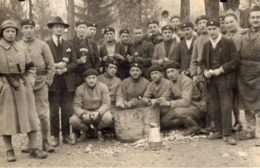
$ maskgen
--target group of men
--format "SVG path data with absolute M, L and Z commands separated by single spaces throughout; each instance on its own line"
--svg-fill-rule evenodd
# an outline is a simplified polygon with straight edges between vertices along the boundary
M 115 29 L 111 27 L 104 29 L 105 44 L 99 47 L 94 40 L 96 29 L 98 25 L 81 20 L 75 23 L 76 36 L 70 40 L 63 39 L 64 30 L 69 27 L 61 18 L 57 17 L 47 25 L 53 32 L 50 40 L 43 42 L 35 37 L 35 21 L 27 19 L 22 20 L 20 25 L 23 38 L 18 44 L 15 40 L 18 30 L 18 26 L 14 21 L 8 20 L 2 23 L 0 29 L 1 36 L 0 45 L 0 100 L 0 131 L 7 149 L 7 161 L 16 161 L 11 139 L 14 134 L 27 132 L 30 143 L 21 151 L 30 153 L 30 156 L 37 158 L 46 158 L 47 154 L 36 147 L 37 137 L 37 114 L 40 121 L 42 140 L 42 150 L 52 153 L 60 143 L 60 124 L 63 143 L 74 144 L 85 139 L 92 131 L 99 141 L 104 141 L 104 137 L 102 132 L 104 128 L 113 128 L 113 111 L 116 107 L 120 109 L 153 106 L 156 122 L 160 122 L 162 129 L 185 127 L 184 135 L 194 135 L 201 132 L 206 133 L 211 132 L 208 139 L 222 139 L 231 145 L 235 145 L 236 141 L 232 136 L 232 131 L 240 131 L 240 139 L 249 139 L 258 138 L 257 144 L 259 147 L 260 117 L 260 78 L 259 74 L 260 68 L 259 49 L 260 37 L 260 7 L 255 7 L 251 9 L 249 17 L 250 29 L 246 31 L 240 28 L 236 15 L 230 13 L 220 17 L 219 20 L 210 19 L 204 15 L 198 17 L 194 24 L 190 22 L 181 23 L 181 19 L 178 15 L 171 17 L 170 24 L 162 27 L 160 33 L 158 21 L 150 21 L 147 25 L 149 33 L 145 33 L 140 26 L 133 29 L 134 44 L 129 42 L 130 31 L 122 28 L 119 32 L 120 43 L 115 40 Z M 243 128 L 239 115 L 239 109 L 244 109 L 248 128 Z M 55 139 L 52 145 L 48 142 L 49 122 L 51 134 Z M 235 117 L 235 123 L 232 129 L 232 109 Z M 50 121 L 48 117 L 48 111 L 50 115 Z M 225 27 L 221 26 L 223 21 Z

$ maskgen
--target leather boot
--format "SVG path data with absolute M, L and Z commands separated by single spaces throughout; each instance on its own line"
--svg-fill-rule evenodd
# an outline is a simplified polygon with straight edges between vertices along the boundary
M 200 129 L 198 125 L 192 118 L 188 117 L 187 116 L 184 120 L 186 125 L 188 126 L 188 129 L 184 131 L 183 135 L 186 136 L 191 135 L 189 136 L 194 136 Z
M 7 160 L 8 162 L 12 162 L 16 161 L 15 154 L 13 149 L 9 150 L 7 152 Z
M 54 146 L 55 147 L 59 146 L 60 142 L 59 141 L 59 137 L 54 137 L 53 147 Z
M 21 149 L 22 153 L 29 153 L 30 151 L 30 144 L 29 143 Z
M 37 148 L 33 148 L 35 149 L 30 149 L 30 157 L 40 159 L 48 158 L 46 157 L 48 156 L 47 153 Z
M 43 151 L 47 151 L 47 152 L 51 153 L 55 151 L 55 149 L 49 144 L 47 139 L 43 139 L 42 142 L 42 147 Z
M 103 134 L 101 130 L 98 130 L 97 133 L 97 137 L 98 141 L 99 141 L 103 142 L 104 140 L 104 138 Z

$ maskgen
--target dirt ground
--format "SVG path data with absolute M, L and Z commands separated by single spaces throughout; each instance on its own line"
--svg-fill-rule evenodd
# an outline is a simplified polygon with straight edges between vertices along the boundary
M 223 140 L 210 140 L 203 136 L 189 137 L 185 138 L 181 136 L 179 131 L 173 131 L 169 137 L 164 137 L 163 140 L 164 145 L 161 150 L 153 151 L 142 140 L 137 143 L 121 143 L 111 137 L 106 137 L 105 142 L 98 142 L 94 139 L 89 139 L 74 145 L 62 144 L 56 148 L 56 152 L 48 155 L 48 158 L 41 160 L 29 158 L 28 154 L 21 153 L 21 147 L 27 143 L 27 135 L 16 135 L 13 139 L 17 161 L 9 164 L 6 160 L 6 153 L 2 139 L 0 142 L 0 167 L 83 167 L 260 167 L 260 147 L 255 147 L 254 144 L 257 140 L 239 141 L 236 146 L 227 145 Z M 232 135 L 237 139 L 237 134 Z

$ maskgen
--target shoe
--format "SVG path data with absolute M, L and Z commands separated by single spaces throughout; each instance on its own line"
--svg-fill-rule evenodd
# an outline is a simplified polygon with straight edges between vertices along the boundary
M 68 136 L 64 136 L 63 139 L 63 143 L 73 145 L 75 145 L 75 143 L 73 143 L 72 139 Z
M 243 131 L 239 132 L 239 139 L 241 140 L 245 140 L 254 139 L 255 137 L 255 133 L 254 132 L 250 132 Z
M 189 136 L 187 135 L 193 136 L 197 134 L 197 132 L 201 129 L 198 127 L 192 127 L 188 128 L 188 129 L 184 131 L 183 136 Z
M 78 142 L 81 142 L 85 140 L 86 138 L 87 137 L 85 132 L 83 130 L 82 132 L 79 138 L 78 137 Z
M 76 133 L 72 133 L 71 136 L 71 142 L 73 145 L 77 143 L 78 139 L 78 135 Z
M 47 153 L 37 148 L 33 148 L 35 149 L 30 149 L 30 157 L 40 159 L 48 158 L 46 157 L 48 156 Z
M 21 149 L 21 152 L 24 153 L 29 153 L 30 151 L 30 144 L 29 143 Z
M 200 132 L 204 134 L 208 134 L 212 131 L 210 127 L 206 127 L 208 128 L 202 128 L 201 127 Z
M 241 122 L 237 122 L 233 125 L 232 130 L 234 132 L 238 132 L 242 130 L 243 128 L 243 126 Z
M 55 151 L 55 149 L 49 144 L 47 139 L 43 139 L 42 142 L 42 147 L 43 151 L 47 151 L 47 152 L 51 153 Z
M 212 140 L 215 139 L 221 139 L 222 137 L 222 133 L 220 132 L 213 132 L 215 133 L 210 133 L 210 136 L 209 134 L 208 139 Z
M 222 139 L 225 139 L 223 140 L 227 142 L 227 144 L 232 145 L 236 145 L 237 143 L 235 139 L 231 136 L 226 136 Z
M 59 146 L 60 142 L 59 141 L 59 137 L 54 137 L 53 147 L 55 147 Z
M 104 141 L 104 137 L 102 131 L 97 131 L 97 137 L 98 141 L 104 142 L 102 141 Z
M 7 152 L 7 162 L 12 162 L 16 161 L 15 154 L 13 149 L 9 150 Z
M 256 147 L 260 147 L 260 141 L 259 138 L 255 144 Z

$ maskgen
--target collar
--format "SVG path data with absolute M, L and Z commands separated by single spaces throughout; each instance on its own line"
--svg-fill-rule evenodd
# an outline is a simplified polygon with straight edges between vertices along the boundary
M 254 27 L 250 28 L 250 32 L 254 32 L 253 33 L 259 32 L 260 28 L 260 27 L 256 28 L 252 28 Z
M 213 40 L 210 36 L 209 39 L 213 46 L 217 44 L 221 39 L 222 37 L 221 33 L 219 33 L 219 37 L 218 35 L 217 39 Z
M 185 39 L 186 42 L 191 42 L 193 40 L 194 36 L 192 36 L 189 40 Z
M 108 46 L 112 46 L 116 44 L 116 41 L 111 41 L 113 42 L 106 42 L 107 47 Z
M 88 88 L 92 90 L 97 86 L 97 82 L 94 86 L 89 86 L 85 81 L 85 83 L 87 87 Z
M 11 49 L 9 48 L 12 47 L 17 51 L 18 51 L 18 46 L 16 41 L 12 43 L 8 43 L 3 37 L 0 41 L 0 46 L 1 46 L 7 50 Z
M 75 36 L 79 39 L 78 40 L 82 41 L 86 41 L 86 37 L 82 37 L 84 38 L 77 36 L 79 35 Z
M 166 40 L 163 41 L 168 44 L 173 42 L 173 39 L 169 39 L 169 40 L 164 41 Z
M 52 35 L 52 38 L 56 46 L 58 46 L 58 37 L 56 35 Z M 63 39 L 61 35 L 60 37 L 61 43 Z
M 33 42 L 35 38 L 33 37 L 30 39 L 23 37 L 23 41 L 26 43 Z
M 131 77 L 133 83 L 137 83 L 140 82 L 141 78 L 141 75 L 138 79 L 134 79 Z
M 162 78 L 154 83 L 156 84 L 157 85 L 158 85 L 162 83 L 163 78 Z
M 106 71 L 104 74 L 104 77 L 110 79 L 114 78 L 114 76 L 110 77 L 112 76 L 108 75 L 108 73 Z

